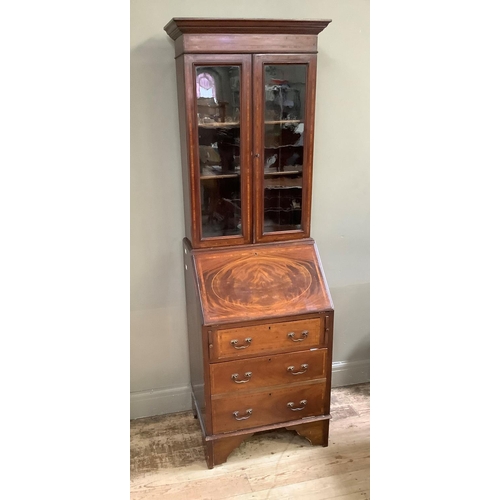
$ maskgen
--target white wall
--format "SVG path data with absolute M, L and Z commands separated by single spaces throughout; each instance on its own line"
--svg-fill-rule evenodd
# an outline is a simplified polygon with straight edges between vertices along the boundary
M 319 36 L 316 126 L 314 157 L 313 204 L 311 235 L 317 242 L 335 306 L 334 385 L 369 381 L 369 2 L 365 0 L 290 0 L 286 2 L 215 0 L 209 2 L 178 0 L 131 1 L 131 414 L 132 418 L 187 409 L 191 406 L 188 393 L 189 373 L 181 244 L 184 233 L 181 171 L 173 42 L 162 29 L 172 17 L 250 17 L 261 18 L 332 19 L 332 23 Z

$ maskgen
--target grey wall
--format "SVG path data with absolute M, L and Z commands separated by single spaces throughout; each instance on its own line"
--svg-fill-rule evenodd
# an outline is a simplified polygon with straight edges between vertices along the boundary
M 189 374 L 181 241 L 184 236 L 181 171 L 173 42 L 162 29 L 172 17 L 254 17 L 311 19 L 318 18 L 332 19 L 332 23 L 319 36 L 316 129 L 314 156 L 312 235 L 317 242 L 335 306 L 335 327 L 333 385 L 342 385 L 369 380 L 369 2 L 365 0 L 288 0 L 286 4 L 257 0 L 251 2 L 182 0 L 131 1 L 131 418 L 190 409 L 188 386 Z

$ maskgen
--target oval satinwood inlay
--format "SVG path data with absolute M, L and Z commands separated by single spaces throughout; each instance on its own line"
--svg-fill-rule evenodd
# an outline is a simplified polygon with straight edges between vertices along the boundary
M 289 259 L 281 257 L 277 258 L 251 255 L 247 257 L 229 262 L 221 268 L 213 278 L 211 285 L 212 291 L 219 300 L 228 306 L 235 305 L 256 310 L 267 308 L 272 304 L 288 304 L 297 300 L 304 294 L 306 294 L 311 286 L 312 278 L 309 269 L 296 260 Z
M 315 248 L 310 242 L 259 245 L 255 248 L 238 248 L 197 251 L 193 256 L 201 300 L 203 318 L 206 324 L 221 324 L 236 321 L 278 317 L 293 314 L 307 314 L 333 308 L 331 303 Z

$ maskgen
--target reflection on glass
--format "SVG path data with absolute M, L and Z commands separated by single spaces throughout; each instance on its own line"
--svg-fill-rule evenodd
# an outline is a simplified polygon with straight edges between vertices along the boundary
M 197 111 L 199 146 L 201 194 L 202 238 L 235 235 L 242 235 L 241 216 L 240 148 L 240 66 L 201 66 L 196 68 Z
M 265 65 L 264 111 L 265 129 L 264 162 L 264 232 L 270 232 L 301 229 L 302 201 L 303 140 L 305 111 L 307 64 L 290 64 L 288 65 Z

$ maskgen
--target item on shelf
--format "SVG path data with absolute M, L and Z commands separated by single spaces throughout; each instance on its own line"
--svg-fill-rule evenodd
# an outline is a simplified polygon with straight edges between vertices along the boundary
M 236 144 L 235 135 L 235 130 L 239 135 L 239 129 L 220 129 L 217 134 L 217 146 L 221 161 L 222 172 L 230 172 L 235 170 L 235 155 L 239 152 L 239 148 Z
M 266 111 L 270 111 L 269 116 L 273 119 L 282 120 L 297 116 L 297 112 L 300 112 L 300 91 L 294 88 L 291 88 L 287 82 L 282 84 L 265 85 Z
M 199 97 L 197 100 L 197 107 L 199 119 L 202 123 L 226 122 L 226 112 L 227 102 L 221 102 L 217 103 L 213 97 Z
M 266 162 L 264 167 L 265 169 L 269 169 L 276 161 L 278 156 L 279 155 L 275 154 L 266 159 Z
M 204 165 L 220 165 L 221 159 L 219 154 L 216 149 L 211 146 L 199 145 L 199 153 L 200 163 Z

